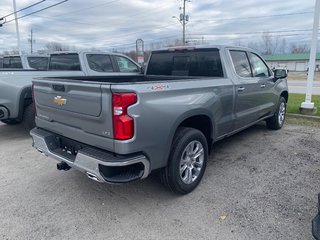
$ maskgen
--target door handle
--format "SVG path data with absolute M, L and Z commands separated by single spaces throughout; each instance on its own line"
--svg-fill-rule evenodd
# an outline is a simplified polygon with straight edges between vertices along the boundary
M 261 84 L 261 88 L 265 88 L 267 86 L 265 84 Z
M 245 89 L 245 87 L 238 87 L 237 91 L 238 89 L 238 92 L 243 92 Z

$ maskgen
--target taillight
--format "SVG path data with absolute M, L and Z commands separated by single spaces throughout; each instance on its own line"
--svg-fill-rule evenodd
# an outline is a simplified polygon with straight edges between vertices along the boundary
M 32 83 L 32 100 L 33 110 L 35 114 L 35 117 L 37 115 L 36 110 L 35 97 L 34 90 L 35 92 L 34 87 L 34 83 Z
M 134 105 L 137 101 L 137 95 L 134 93 L 113 93 L 112 96 L 113 118 L 113 126 L 114 138 L 117 140 L 126 140 L 131 139 L 134 135 L 134 119 L 130 116 L 129 116 L 127 111 L 129 106 Z

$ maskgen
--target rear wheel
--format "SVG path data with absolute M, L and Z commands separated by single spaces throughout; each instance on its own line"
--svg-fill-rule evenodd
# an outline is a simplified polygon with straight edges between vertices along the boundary
M 203 133 L 196 129 L 190 128 L 181 127 L 176 132 L 171 150 L 167 167 L 162 170 L 161 175 L 161 179 L 163 183 L 167 186 L 174 192 L 181 194 L 186 194 L 191 192 L 197 187 L 201 180 L 205 171 L 207 162 L 208 154 L 208 150 L 207 141 Z
M 285 98 L 281 97 L 278 104 L 278 107 L 274 115 L 270 118 L 266 120 L 267 126 L 269 129 L 276 130 L 281 129 L 285 121 L 286 111 L 286 102 Z
M 28 104 L 30 105 L 26 106 L 24 110 L 22 124 L 26 131 L 28 131 L 28 132 L 35 127 L 35 115 L 34 111 L 33 106 L 32 104 Z

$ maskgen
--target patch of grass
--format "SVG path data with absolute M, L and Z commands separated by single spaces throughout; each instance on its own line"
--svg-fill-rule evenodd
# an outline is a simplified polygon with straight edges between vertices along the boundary
M 294 113 L 298 114 L 300 113 L 299 110 L 300 107 L 302 102 L 304 102 L 305 98 L 305 94 L 291 94 L 293 93 L 289 94 L 289 98 L 287 108 L 287 112 L 290 113 Z M 314 102 L 318 110 L 316 116 L 320 116 L 320 95 L 313 95 L 312 98 L 312 102 Z
M 295 125 L 299 125 L 315 127 L 320 128 L 320 121 L 311 119 L 301 118 L 292 117 L 286 116 L 286 121 L 285 119 L 286 123 L 285 121 L 286 124 Z

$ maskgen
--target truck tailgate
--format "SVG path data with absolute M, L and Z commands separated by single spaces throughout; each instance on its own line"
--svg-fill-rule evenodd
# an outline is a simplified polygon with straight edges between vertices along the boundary
M 101 84 L 96 82 L 68 81 L 53 80 L 35 80 L 33 89 L 37 115 L 36 120 L 38 126 L 57 133 L 66 137 L 70 138 L 98 147 L 113 151 L 113 134 L 112 111 L 112 94 L 110 90 L 110 84 Z

